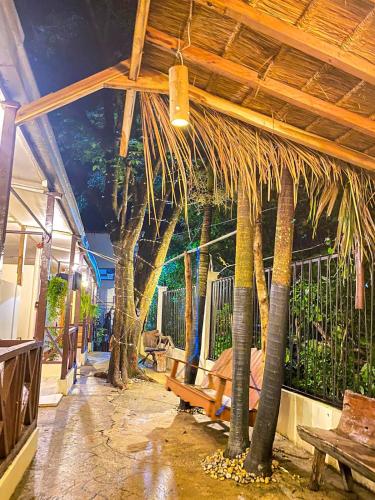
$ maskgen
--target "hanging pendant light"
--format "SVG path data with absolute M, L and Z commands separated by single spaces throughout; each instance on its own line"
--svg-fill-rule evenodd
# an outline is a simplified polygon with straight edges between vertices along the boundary
M 183 127 L 189 125 L 189 90 L 188 69 L 184 64 L 172 66 L 169 70 L 169 91 L 170 113 L 170 120 L 172 124 L 177 127 Z

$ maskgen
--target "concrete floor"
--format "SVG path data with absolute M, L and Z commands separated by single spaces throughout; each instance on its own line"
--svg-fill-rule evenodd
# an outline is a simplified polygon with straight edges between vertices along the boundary
M 189 499 L 258 499 L 345 499 L 351 497 L 343 491 L 339 475 L 331 469 L 327 470 L 324 485 L 320 493 L 313 493 L 306 489 L 312 458 L 305 452 L 290 445 L 288 441 L 278 436 L 275 443 L 276 457 L 288 472 L 278 473 L 276 483 L 237 486 L 233 481 L 217 481 L 205 475 L 199 462 L 218 448 L 224 448 L 227 437 L 224 429 L 217 424 L 211 425 L 203 415 L 180 414 L 176 412 L 177 398 L 157 383 L 145 382 L 133 383 L 127 391 L 119 392 L 100 379 L 92 376 L 95 370 L 102 370 L 107 362 L 103 355 L 90 358 L 91 366 L 82 367 L 78 383 L 71 395 L 65 397 L 57 408 L 44 408 L 40 410 L 39 423 L 39 446 L 37 454 L 30 469 L 14 494 L 14 499 Z M 359 499 L 375 498 L 372 494 L 358 486 L 356 491 Z M 293 479 L 294 474 L 301 475 L 301 480 Z

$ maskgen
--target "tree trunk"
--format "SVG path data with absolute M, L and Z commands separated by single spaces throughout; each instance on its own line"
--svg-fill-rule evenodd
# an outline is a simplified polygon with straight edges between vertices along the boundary
M 118 258 L 115 268 L 115 306 L 113 332 L 113 342 L 111 355 L 109 365 L 107 381 L 116 387 L 123 388 L 127 381 L 123 381 L 121 371 L 121 347 L 125 340 L 123 319 L 124 321 L 124 316 L 123 311 L 125 310 L 123 290 L 122 281 L 122 277 L 125 264 L 120 252 L 118 254 L 115 250 L 115 254 Z
M 253 283 L 253 249 L 254 227 L 251 221 L 249 199 L 241 179 L 238 188 L 237 223 L 235 273 L 233 317 L 232 334 L 233 351 L 232 368 L 232 390 L 231 415 L 229 439 L 225 453 L 226 456 L 232 458 L 245 451 L 249 444 L 249 389 L 250 367 L 250 357 L 252 337 Z
M 191 337 L 191 341 L 188 347 L 187 359 L 190 364 L 187 367 L 185 373 L 185 383 L 194 384 L 198 370 L 190 365 L 198 366 L 199 362 L 203 327 L 204 314 L 206 299 L 207 280 L 209 267 L 209 250 L 207 246 L 199 250 L 199 262 L 196 307 L 196 316 L 194 328 L 194 333 Z M 211 202 L 205 206 L 201 231 L 200 246 L 209 243 L 213 208 Z
M 261 329 L 261 347 L 263 354 L 263 360 L 265 355 L 268 324 L 268 309 L 269 307 L 267 286 L 265 276 L 263 258 L 262 233 L 262 227 L 261 214 L 259 216 L 255 226 L 254 243 L 254 264 L 256 284 L 257 296 L 259 305 Z
M 275 435 L 280 403 L 283 378 L 286 344 L 287 324 L 291 271 L 293 236 L 294 201 L 293 192 L 293 181 L 289 171 L 285 168 L 282 173 L 281 190 L 279 195 L 275 239 L 273 274 L 270 297 L 270 309 L 267 344 L 263 382 L 258 411 L 252 438 L 251 450 L 246 459 L 245 464 L 246 470 L 255 474 L 267 476 L 271 475 L 272 448 Z
M 158 250 L 154 254 L 152 262 L 152 266 L 148 266 L 143 272 L 144 279 L 141 287 L 142 291 L 138 305 L 137 321 L 133 323 L 129 336 L 128 361 L 130 369 L 129 376 L 141 375 L 141 371 L 138 367 L 138 355 L 139 339 L 142 333 L 143 329 L 149 310 L 152 299 L 162 270 L 162 266 L 165 260 L 175 228 L 179 218 L 181 210 L 181 204 L 174 205 L 173 212 L 169 215 L 169 220 L 160 242 Z M 137 282 L 141 281 L 137 278 Z

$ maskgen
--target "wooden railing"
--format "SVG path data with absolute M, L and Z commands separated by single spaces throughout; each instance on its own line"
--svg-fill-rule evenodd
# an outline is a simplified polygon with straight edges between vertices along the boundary
M 36 426 L 38 410 L 40 380 L 43 343 L 35 341 L 11 340 L 0 340 L 0 459 L 0 478 L 14 458 L 25 443 Z
M 43 354 L 43 363 L 49 364 L 54 363 L 61 363 L 63 356 L 63 327 L 47 326 L 45 328 L 45 336 Z
M 62 357 L 61 378 L 63 380 L 65 379 L 67 374 L 72 367 L 76 370 L 77 363 L 76 360 L 77 349 L 78 333 L 78 326 L 73 326 L 69 328 L 67 337 L 63 339 L 63 353 Z M 74 374 L 74 379 L 76 378 Z
M 92 323 L 85 320 L 84 320 L 82 324 L 82 328 L 81 347 L 81 353 L 85 353 L 86 352 L 88 348 L 88 344 L 90 331 L 90 324 Z

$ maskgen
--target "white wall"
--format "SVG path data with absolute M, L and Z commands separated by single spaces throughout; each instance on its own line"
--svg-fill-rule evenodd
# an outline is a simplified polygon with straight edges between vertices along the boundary
M 17 326 L 19 302 L 19 294 L 17 285 L 4 279 L 1 279 L 0 284 L 0 339 L 13 339 L 17 337 Z
M 35 265 L 25 265 L 23 269 L 23 282 L 22 286 L 17 286 L 17 265 L 13 264 L 4 264 L 2 274 L 2 278 L 0 286 L 0 338 L 14 339 L 18 338 L 27 339 L 33 338 L 35 325 L 35 318 L 36 314 L 35 307 L 35 280 L 39 281 L 39 275 L 35 276 Z

